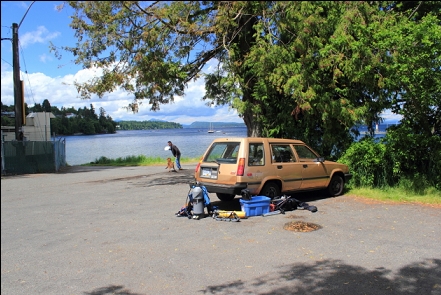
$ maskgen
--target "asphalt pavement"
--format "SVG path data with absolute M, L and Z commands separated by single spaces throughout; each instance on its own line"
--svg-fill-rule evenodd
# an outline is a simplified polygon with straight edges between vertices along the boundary
M 208 216 L 198 221 L 174 215 L 185 204 L 195 165 L 183 165 L 184 170 L 169 173 L 164 166 L 142 167 L 69 167 L 58 173 L 2 176 L 1 183 L 1 295 L 30 294 L 120 295 L 157 294 L 359 294 L 422 294 L 441 295 L 441 208 L 412 204 L 397 204 L 369 201 L 349 194 L 334 198 L 328 198 L 320 192 L 294 196 L 317 207 L 319 211 L 296 210 L 273 216 L 253 216 L 238 222 L 218 221 Z M 319 229 L 308 232 L 298 232 L 284 229 L 285 224 L 299 222 L 318 225 Z M 233 202 L 223 203 L 210 193 L 212 203 L 224 210 L 240 210 L 239 195 Z

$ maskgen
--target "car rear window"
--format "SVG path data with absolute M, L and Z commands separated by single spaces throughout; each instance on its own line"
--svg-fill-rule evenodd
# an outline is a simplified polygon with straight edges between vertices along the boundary
M 204 162 L 227 163 L 237 163 L 237 159 L 240 146 L 240 142 L 217 142 L 212 144 L 209 151 L 204 158 Z

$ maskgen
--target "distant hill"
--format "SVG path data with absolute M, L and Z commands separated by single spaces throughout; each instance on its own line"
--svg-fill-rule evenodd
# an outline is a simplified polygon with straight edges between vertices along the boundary
M 151 119 L 147 121 L 118 121 L 118 130 L 141 130 L 158 129 L 193 128 L 207 130 L 211 127 L 215 130 L 220 130 L 223 128 L 242 127 L 246 127 L 245 123 L 225 122 L 201 122 L 197 121 L 187 125 L 155 119 Z
M 186 128 L 190 128 L 207 129 L 207 131 L 210 127 L 210 123 L 213 129 L 218 129 L 236 127 L 245 127 L 247 126 L 243 123 L 227 122 L 201 122 L 197 121 L 195 122 L 194 122 L 189 125 L 183 125 L 185 129 Z

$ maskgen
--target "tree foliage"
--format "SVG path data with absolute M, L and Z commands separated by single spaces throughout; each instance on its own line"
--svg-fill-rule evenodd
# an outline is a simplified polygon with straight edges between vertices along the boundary
M 439 134 L 440 119 L 440 12 L 441 4 L 436 1 L 230 1 L 173 1 L 169 2 L 107 1 L 68 1 L 74 12 L 71 25 L 78 40 L 76 46 L 62 48 L 75 55 L 75 62 L 87 68 L 100 68 L 103 74 L 83 84 L 76 83 L 80 96 L 87 98 L 94 94 L 101 96 L 120 87 L 133 94 L 133 101 L 127 108 L 136 112 L 139 104 L 146 100 L 153 110 L 158 110 L 161 104 L 173 102 L 175 97 L 184 95 L 187 83 L 200 77 L 205 77 L 207 104 L 227 104 L 238 110 L 248 129 L 248 136 L 290 137 L 305 140 L 322 154 L 336 158 L 348 147 L 358 133 L 357 124 L 369 125 L 382 121 L 381 113 L 387 108 L 402 116 L 414 132 L 423 132 L 428 137 Z
M 120 130 L 146 130 L 167 129 L 182 129 L 183 127 L 181 124 L 173 122 L 155 121 L 119 121 L 121 122 L 118 122 Z
M 47 112 L 51 112 L 52 110 L 50 102 L 46 99 L 45 99 L 42 104 L 43 111 Z
M 72 107 L 68 108 L 62 107 L 60 111 L 57 106 L 51 106 L 49 101 L 46 98 L 43 102 L 43 106 L 38 103 L 31 107 L 25 106 L 25 114 L 27 115 L 32 112 L 52 112 L 55 116 L 55 118 L 51 119 L 51 131 L 58 135 L 72 135 L 78 133 L 89 135 L 100 134 L 115 133 L 117 123 L 112 118 L 106 114 L 104 109 L 100 107 L 100 118 L 96 115 L 95 110 L 92 104 L 90 104 L 90 109 L 85 107 L 77 109 Z M 14 126 L 15 120 L 2 115 L 2 126 Z M 8 107 L 2 104 L 2 112 L 11 110 L 10 112 L 14 111 L 14 106 L 12 105 Z

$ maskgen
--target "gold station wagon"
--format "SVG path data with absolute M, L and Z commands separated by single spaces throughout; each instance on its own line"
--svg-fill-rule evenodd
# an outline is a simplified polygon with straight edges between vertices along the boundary
M 325 160 L 303 142 L 299 140 L 270 138 L 260 138 L 249 137 L 245 138 L 219 138 L 214 140 L 202 157 L 195 170 L 195 181 L 206 187 L 208 192 L 215 193 L 221 201 L 232 201 L 236 195 L 241 195 L 243 189 L 248 189 L 251 195 L 267 196 L 273 199 L 278 197 L 282 194 L 301 191 L 326 189 L 331 196 L 337 196 L 343 193 L 344 185 L 352 176 L 349 172 L 348 165 Z

